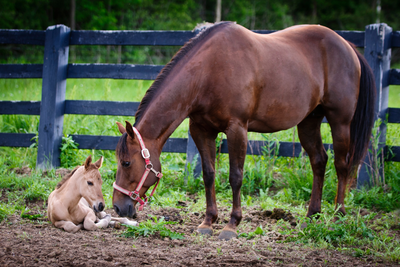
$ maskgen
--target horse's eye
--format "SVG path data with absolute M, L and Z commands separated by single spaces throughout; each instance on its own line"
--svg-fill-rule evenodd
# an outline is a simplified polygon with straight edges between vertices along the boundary
M 93 182 L 89 181 L 87 181 L 87 183 L 89 186 L 93 186 Z
M 129 167 L 130 166 L 130 162 L 128 161 L 123 161 L 122 164 L 123 167 Z
M 122 164 L 122 167 L 129 167 L 130 164 L 131 166 L 131 162 L 129 161 L 124 161 L 120 164 Z

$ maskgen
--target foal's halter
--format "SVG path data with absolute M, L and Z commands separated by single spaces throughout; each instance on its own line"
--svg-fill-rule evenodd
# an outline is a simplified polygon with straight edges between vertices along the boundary
M 129 196 L 131 199 L 135 200 L 141 204 L 137 210 L 142 211 L 144 207 L 148 202 L 148 201 L 153 195 L 159 183 L 161 177 L 163 176 L 161 172 L 156 171 L 153 167 L 153 165 L 150 160 L 150 152 L 145 146 L 144 142 L 138 130 L 134 126 L 133 129 L 138 139 L 141 149 L 141 154 L 145 161 L 145 171 L 139 183 L 134 191 L 130 191 L 118 186 L 115 181 L 113 184 L 114 189 L 124 194 Z M 158 179 L 158 180 L 149 196 L 144 195 L 142 200 L 139 194 L 140 191 L 150 172 L 153 172 Z

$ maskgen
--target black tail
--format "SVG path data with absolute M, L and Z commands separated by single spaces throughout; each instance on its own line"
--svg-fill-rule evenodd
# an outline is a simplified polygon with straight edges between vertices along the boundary
M 353 48 L 357 55 L 361 66 L 360 89 L 356 110 L 350 128 L 350 152 L 349 150 L 350 157 L 349 164 L 351 168 L 351 171 L 356 171 L 359 165 L 364 158 L 368 149 L 370 139 L 374 122 L 374 114 L 376 91 L 375 81 L 373 72 L 366 60 L 357 50 L 353 45 Z

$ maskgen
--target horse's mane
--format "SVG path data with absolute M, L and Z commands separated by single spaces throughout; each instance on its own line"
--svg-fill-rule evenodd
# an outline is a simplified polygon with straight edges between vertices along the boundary
M 157 92 L 165 78 L 166 78 L 173 68 L 179 61 L 182 58 L 194 47 L 202 41 L 214 31 L 222 26 L 229 24 L 234 22 L 219 22 L 221 23 L 216 23 L 211 26 L 211 24 L 197 26 L 194 31 L 200 31 L 196 36 L 191 39 L 178 51 L 167 65 L 163 68 L 158 76 L 151 86 L 147 91 L 139 106 L 137 111 L 135 115 L 135 122 L 134 127 L 139 122 L 143 114 L 151 101 Z
M 57 184 L 56 189 L 58 189 L 70 179 L 79 167 L 80 167 L 82 166 L 77 166 L 72 172 L 64 176 L 61 181 Z
M 119 159 L 122 159 L 125 154 L 129 152 L 129 150 L 127 148 L 127 143 L 126 145 L 127 139 L 127 133 L 124 133 L 120 138 L 116 147 L 116 154 Z
M 57 184 L 56 189 L 58 189 L 62 187 L 74 174 L 77 170 L 79 168 L 83 166 L 83 165 L 75 167 L 69 174 L 68 174 L 63 177 L 61 181 Z M 93 163 L 90 163 L 88 168 L 87 171 L 89 171 L 93 169 L 97 169 Z

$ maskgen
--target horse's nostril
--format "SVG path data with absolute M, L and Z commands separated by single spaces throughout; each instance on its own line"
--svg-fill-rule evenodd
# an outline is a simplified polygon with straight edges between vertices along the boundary
M 114 209 L 119 216 L 120 214 L 120 210 L 118 206 L 116 205 L 114 205 Z
M 100 202 L 98 208 L 99 211 L 103 211 L 104 210 L 104 206 L 102 202 Z
M 133 216 L 133 212 L 132 205 L 129 205 L 128 208 L 128 216 L 131 217 Z

